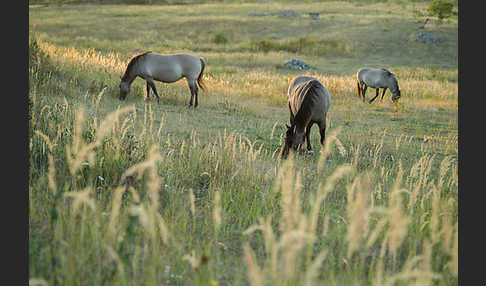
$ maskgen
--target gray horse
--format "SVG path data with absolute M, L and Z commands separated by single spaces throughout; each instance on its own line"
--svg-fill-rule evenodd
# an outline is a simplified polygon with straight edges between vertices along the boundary
M 397 101 L 401 96 L 401 92 L 400 92 L 396 75 L 385 69 L 380 69 L 362 68 L 358 70 L 356 75 L 357 87 L 357 94 L 358 98 L 362 98 L 363 102 L 365 101 L 366 90 L 368 86 L 376 89 L 376 96 L 369 101 L 370 104 L 378 97 L 380 88 L 383 88 L 382 96 L 380 102 L 382 101 L 384 96 L 387 89 L 391 89 L 390 90 L 392 94 L 392 98 L 391 98 L 393 102 Z
M 288 102 L 290 113 L 290 121 L 291 125 L 287 127 L 285 142 L 282 150 L 281 157 L 286 159 L 291 148 L 295 150 L 299 149 L 304 140 L 304 132 L 307 142 L 307 149 L 309 154 L 314 154 L 310 141 L 310 131 L 313 124 L 317 122 L 320 132 L 320 142 L 323 146 L 325 138 L 326 117 L 331 101 L 330 94 L 327 88 L 314 77 L 300 76 L 293 79 L 288 88 Z
M 150 98 L 150 89 L 152 89 L 159 103 L 160 98 L 153 80 L 155 80 L 166 83 L 173 83 L 184 77 L 185 77 L 188 83 L 191 94 L 191 98 L 188 106 L 191 107 L 195 98 L 194 108 L 198 107 L 198 86 L 204 91 L 206 91 L 202 76 L 205 68 L 205 61 L 201 58 L 188 54 L 183 54 L 163 55 L 149 51 L 133 56 L 129 62 L 120 84 L 120 99 L 124 100 L 129 93 L 131 84 L 137 76 L 140 77 L 146 81 L 147 98 Z

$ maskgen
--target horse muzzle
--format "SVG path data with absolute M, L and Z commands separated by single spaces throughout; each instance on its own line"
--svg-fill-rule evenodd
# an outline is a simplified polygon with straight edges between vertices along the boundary
M 391 99 L 392 99 L 392 102 L 396 102 L 400 99 L 401 95 L 395 95 L 397 96 L 393 95 Z

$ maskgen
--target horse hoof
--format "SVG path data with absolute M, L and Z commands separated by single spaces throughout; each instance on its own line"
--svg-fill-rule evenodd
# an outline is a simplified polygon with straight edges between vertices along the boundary
M 308 150 L 308 155 L 312 156 L 316 155 L 315 154 L 313 150 Z

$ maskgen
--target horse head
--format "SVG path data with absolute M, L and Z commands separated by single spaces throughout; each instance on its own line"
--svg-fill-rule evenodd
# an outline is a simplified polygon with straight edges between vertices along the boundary
M 401 93 L 399 88 L 397 79 L 394 76 L 394 89 L 390 89 L 392 92 L 392 102 L 397 102 L 400 97 L 401 97 Z
M 291 148 L 295 151 L 297 150 L 299 146 L 303 143 L 304 137 L 304 132 L 298 132 L 296 126 L 297 125 L 294 125 L 290 126 L 286 125 L 287 129 L 286 134 L 284 145 L 282 153 L 282 158 L 286 159 L 288 155 Z
M 401 93 L 399 88 L 398 81 L 394 73 L 391 74 L 390 90 L 392 93 L 392 102 L 396 102 L 401 97 Z
M 401 93 L 399 89 L 396 89 L 398 90 L 394 93 L 392 93 L 392 102 L 397 102 L 400 97 L 401 97 Z
M 125 100 L 125 99 L 130 91 L 130 84 L 128 82 L 122 81 L 121 82 L 119 86 L 120 90 L 120 100 Z
M 287 129 L 285 139 L 283 148 L 282 153 L 281 155 L 283 159 L 286 159 L 289 153 L 290 149 L 293 145 L 294 139 L 295 139 L 294 132 L 295 129 L 294 126 L 289 126 L 286 124 Z

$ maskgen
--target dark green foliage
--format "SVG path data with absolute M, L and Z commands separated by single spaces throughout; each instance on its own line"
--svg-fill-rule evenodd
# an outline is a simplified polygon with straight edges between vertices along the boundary
M 338 40 L 332 39 L 321 39 L 317 40 L 306 37 L 300 37 L 300 38 L 281 41 L 267 39 L 253 40 L 250 44 L 250 50 L 267 53 L 270 51 L 285 51 L 287 52 L 304 54 L 320 56 L 332 54 L 334 55 L 339 54 L 345 54 L 346 50 L 346 47 L 344 43 Z
M 37 38 L 33 36 L 32 35 L 29 39 L 29 69 L 31 69 L 33 74 L 34 74 L 38 72 L 40 67 L 43 63 L 48 61 L 48 55 L 45 54 L 41 49 L 38 42 Z
M 228 40 L 224 33 L 220 32 L 215 34 L 212 40 L 213 43 L 218 44 L 224 44 L 228 43 Z
M 435 16 L 436 16 L 441 20 L 450 17 L 453 13 L 453 4 L 447 0 L 433 0 L 428 7 L 428 11 L 430 15 Z

